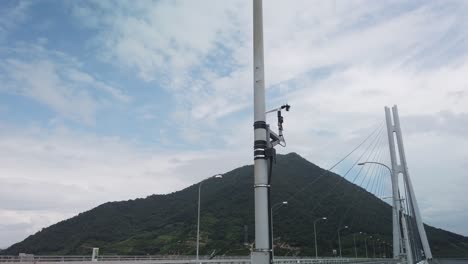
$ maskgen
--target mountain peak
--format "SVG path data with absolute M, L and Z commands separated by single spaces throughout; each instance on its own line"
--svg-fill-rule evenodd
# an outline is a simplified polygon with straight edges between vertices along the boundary
M 46 228 L 3 251 L 2 254 L 16 255 L 20 252 L 39 254 L 88 254 L 88 247 L 98 247 L 103 254 L 195 254 L 197 202 L 198 188 L 193 185 L 185 189 L 165 195 L 156 195 L 137 200 L 108 203 Z M 281 207 L 281 215 L 275 216 L 275 232 L 278 245 L 295 245 L 275 250 L 276 255 L 292 254 L 310 256 L 314 254 L 313 230 L 311 228 L 317 216 L 327 216 L 328 220 L 321 225 L 319 237 L 320 251 L 325 256 L 332 254 L 332 249 L 336 247 L 336 229 L 343 224 L 347 224 L 351 229 L 375 235 L 386 241 L 392 241 L 392 214 L 391 207 L 363 189 L 345 180 L 341 176 L 325 170 L 308 161 L 295 152 L 286 154 L 278 154 L 277 163 L 273 166 L 271 187 L 272 202 L 288 201 L 288 206 Z M 252 243 L 254 234 L 254 216 L 253 165 L 233 169 L 221 180 L 208 181 L 204 184 L 202 196 L 201 231 L 201 255 L 214 251 L 229 255 L 249 255 L 249 248 L 244 246 L 244 242 Z M 427 227 L 427 232 L 435 255 L 449 254 L 463 256 L 468 239 L 445 231 Z M 342 237 L 343 255 L 354 256 L 352 232 L 343 232 Z M 358 254 L 362 255 L 365 249 L 361 243 L 358 247 Z M 455 235 L 458 242 L 450 242 Z M 246 229 L 248 241 L 244 241 Z M 289 252 L 293 247 L 295 251 Z

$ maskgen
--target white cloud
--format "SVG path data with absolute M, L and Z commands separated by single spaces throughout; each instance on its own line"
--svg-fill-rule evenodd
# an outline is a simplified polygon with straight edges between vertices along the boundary
M 96 21 L 95 26 L 99 28 L 105 27 L 100 44 L 104 44 L 101 51 L 105 53 L 106 59 L 115 60 L 120 64 L 137 70 L 141 78 L 148 81 L 161 77 L 165 78 L 178 76 L 182 78 L 194 65 L 198 65 L 220 44 L 230 43 L 234 40 L 232 34 L 232 21 L 237 10 L 235 4 L 226 5 L 220 2 L 196 1 L 198 2 L 186 1 L 179 2 L 165 1 L 155 3 L 147 1 L 143 1 L 136 5 L 131 2 L 108 5 L 96 2 L 74 6 L 77 16 L 84 20 Z M 167 84 L 178 82 L 176 80 L 169 79 Z M 96 8 L 96 12 L 91 11 Z
M 136 5 L 124 2 L 108 5 L 100 2 L 80 3 L 73 7 L 76 16 L 82 21 L 95 21 L 91 26 L 101 32 L 93 41 L 103 60 L 137 72 L 141 79 L 154 82 L 175 94 L 178 110 L 186 112 L 184 116 L 197 120 L 207 118 L 212 120 L 245 107 L 246 96 L 249 92 L 249 78 L 250 60 L 245 55 L 250 45 L 244 46 L 248 24 L 243 24 L 248 16 L 244 13 L 248 7 L 247 2 L 236 1 L 230 2 L 194 1 L 163 1 L 156 3 L 143 1 Z M 241 71 L 229 72 L 233 67 L 237 67 L 240 63 L 242 67 Z M 211 116 L 205 106 L 209 106 L 217 115 Z M 235 106 L 228 108 L 226 101 Z
M 4 60 L 0 62 L 0 79 L 4 85 L 0 88 L 3 92 L 16 94 L 30 98 L 48 107 L 57 113 L 59 116 L 84 122 L 90 124 L 94 122 L 96 112 L 98 108 L 102 106 L 106 100 L 108 94 L 113 101 L 122 102 L 130 102 L 130 97 L 118 89 L 98 80 L 80 68 L 80 64 L 77 59 L 62 53 L 48 50 L 41 46 L 29 45 L 21 45 L 20 48 L 10 49 L 5 49 Z

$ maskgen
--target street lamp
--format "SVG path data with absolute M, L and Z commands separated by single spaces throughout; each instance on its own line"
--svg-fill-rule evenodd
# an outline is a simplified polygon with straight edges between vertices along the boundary
M 353 234 L 354 248 L 355 254 L 355 258 L 357 258 L 357 254 L 356 241 L 356 234 L 364 234 L 361 232 L 357 233 L 355 233 Z
M 379 198 L 383 200 L 384 199 L 393 199 L 393 197 L 394 196 L 384 196 Z M 404 196 L 403 198 L 397 198 L 393 200 L 397 201 L 401 202 L 405 200 Z
M 400 254 L 397 247 L 398 243 L 399 236 L 397 230 L 399 226 L 399 217 L 401 209 L 397 199 L 396 200 L 396 196 L 399 196 L 398 191 L 398 181 L 397 176 L 392 169 L 388 166 L 382 163 L 373 161 L 366 161 L 364 162 L 358 163 L 358 165 L 362 166 L 366 164 L 376 164 L 385 167 L 389 172 L 391 177 L 392 183 L 392 189 L 393 197 L 395 197 L 392 202 L 393 212 L 393 221 L 392 219 L 393 225 L 393 255 L 396 259 L 399 254 Z M 407 236 L 406 232 L 403 233 Z
M 199 260 L 199 247 L 200 229 L 200 213 L 201 195 L 201 189 L 202 185 L 205 180 L 213 178 L 217 179 L 221 179 L 223 175 L 221 174 L 216 174 L 200 182 L 198 187 L 198 211 L 197 230 L 197 234 L 196 253 L 196 260 Z
M 343 226 L 345 227 L 341 229 L 339 228 L 337 232 L 338 233 L 339 249 L 340 259 L 342 256 L 342 249 L 341 244 L 340 231 L 348 228 L 348 226 Z
M 284 205 L 288 205 L 288 201 L 284 201 L 277 203 L 271 207 L 270 216 L 270 220 L 271 224 L 270 228 L 271 236 L 271 242 L 272 258 L 274 258 L 273 242 L 274 238 L 273 233 L 273 211 L 274 209 L 282 207 Z
M 372 240 L 373 244 L 373 258 L 376 258 L 375 243 L 376 240 Z M 379 240 L 378 238 L 377 241 Z
M 393 176 L 392 170 L 391 168 L 384 164 L 379 162 L 369 161 L 364 162 L 358 163 L 359 166 L 362 166 L 366 164 L 377 164 L 383 166 L 389 170 L 391 176 L 392 174 Z
M 319 218 L 315 220 L 314 220 L 313 224 L 314 228 L 314 232 L 315 244 L 315 252 L 316 258 L 318 258 L 317 243 L 316 227 L 316 222 L 320 220 L 327 220 L 327 217 L 321 217 L 323 218 Z
M 368 236 L 370 237 L 366 237 L 365 240 L 365 244 L 366 254 L 366 258 L 368 258 L 368 253 L 367 244 L 367 240 L 368 238 L 372 238 L 372 236 Z
M 386 244 L 388 243 L 384 242 L 383 245 L 383 257 L 386 258 L 387 252 Z
M 379 258 L 381 258 L 381 241 L 379 238 L 377 241 L 377 249 L 376 256 Z

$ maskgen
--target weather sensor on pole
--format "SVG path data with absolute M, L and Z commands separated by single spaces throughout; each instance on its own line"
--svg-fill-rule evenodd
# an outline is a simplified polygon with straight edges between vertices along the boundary
M 270 140 L 271 140 L 270 143 L 273 147 L 279 144 L 280 145 L 284 147 L 286 146 L 286 142 L 283 136 L 283 125 L 284 119 L 281 113 L 281 110 L 286 109 L 284 110 L 289 111 L 290 107 L 290 105 L 286 104 L 278 108 L 276 108 L 266 112 L 266 114 L 270 113 L 277 112 L 278 126 L 278 134 L 274 133 L 273 131 L 268 128 L 268 132 Z

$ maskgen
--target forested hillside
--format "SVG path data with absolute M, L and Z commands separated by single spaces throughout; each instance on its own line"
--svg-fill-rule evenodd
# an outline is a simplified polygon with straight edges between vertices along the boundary
M 314 255 L 313 221 L 318 217 L 327 216 L 327 220 L 318 223 L 318 242 L 320 255 L 331 255 L 333 249 L 337 249 L 337 230 L 339 226 L 349 225 L 349 229 L 342 231 L 343 255 L 353 256 L 353 233 L 363 232 L 391 244 L 391 207 L 365 190 L 332 173 L 327 172 L 294 153 L 279 156 L 274 169 L 272 181 L 272 196 L 273 204 L 287 199 L 289 204 L 279 209 L 274 217 L 275 242 L 278 246 L 274 254 Z M 69 219 L 50 226 L 5 250 L 2 254 L 17 254 L 21 252 L 39 254 L 89 254 L 89 247 L 100 247 L 100 254 L 194 254 L 196 237 L 197 184 L 180 191 L 164 195 L 154 195 L 140 199 L 116 202 L 109 202 Z M 222 180 L 209 179 L 203 184 L 201 223 L 201 254 L 211 254 L 214 250 L 217 254 L 236 255 L 248 255 L 250 248 L 244 244 L 246 228 L 248 235 L 248 243 L 253 243 L 254 230 L 253 223 L 253 166 L 244 166 L 225 173 Z M 468 256 L 468 238 L 428 226 L 427 231 L 434 256 Z M 365 256 L 364 235 L 357 235 L 358 255 Z M 377 254 L 383 254 L 383 245 L 376 244 Z M 371 246 L 374 240 L 368 240 L 370 253 Z M 321 175 L 325 175 L 312 184 Z

